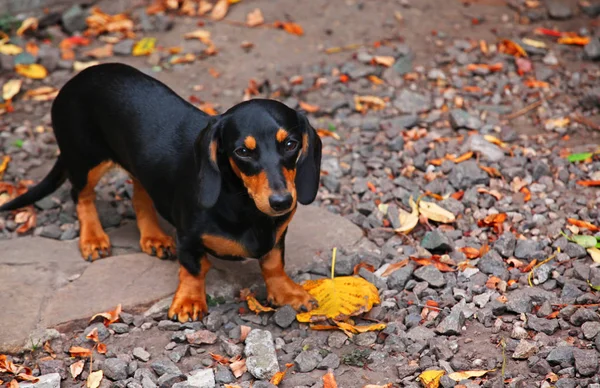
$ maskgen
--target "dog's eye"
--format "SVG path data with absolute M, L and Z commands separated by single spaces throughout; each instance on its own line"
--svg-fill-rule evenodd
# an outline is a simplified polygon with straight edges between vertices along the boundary
M 251 156 L 252 155 L 252 151 L 249 149 L 245 147 L 240 147 L 235 150 L 236 155 L 242 158 L 247 158 Z
M 286 152 L 290 152 L 295 151 L 298 146 L 298 142 L 294 140 L 287 140 L 284 145 L 284 148 Z

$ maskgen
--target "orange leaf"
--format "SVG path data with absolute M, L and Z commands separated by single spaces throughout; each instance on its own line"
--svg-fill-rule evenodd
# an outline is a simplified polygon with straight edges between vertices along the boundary
M 580 181 L 575 182 L 579 185 L 587 187 L 598 186 L 600 186 L 600 180 L 584 180 Z
M 464 191 L 462 190 L 457 192 L 456 192 L 451 195 L 452 198 L 460 201 L 464 195 Z
M 24 223 L 16 230 L 18 234 L 22 234 L 26 233 L 30 230 L 36 226 L 36 222 L 37 218 L 33 208 L 33 206 L 29 206 L 22 212 L 18 213 L 15 217 L 15 222 L 19 223 Z M 17 219 L 21 215 L 23 215 L 22 221 L 18 222 Z
M 375 75 L 370 75 L 367 77 L 373 84 L 378 85 L 384 84 L 384 81 L 380 78 Z
M 100 58 L 104 58 L 111 57 L 113 54 L 113 45 L 109 44 L 93 49 L 89 50 L 84 53 L 84 55 L 98 59 Z
M 95 314 L 89 321 L 93 321 L 96 317 L 100 316 L 104 318 L 104 325 L 107 326 L 118 321 L 119 320 L 119 316 L 121 312 L 121 304 L 119 304 L 114 310 L 102 313 Z
M 522 273 L 526 273 L 531 271 L 535 266 L 537 263 L 537 259 L 533 259 L 527 266 L 522 269 L 521 270 Z
M 433 300 L 427 300 L 425 304 L 427 305 L 425 306 L 432 307 L 439 307 L 439 306 L 438 302 L 437 302 Z
M 264 24 L 264 18 L 260 9 L 259 8 L 255 8 L 252 12 L 248 13 L 247 17 L 246 18 L 246 25 L 250 27 L 253 27 Z
M 246 300 L 248 304 L 249 309 L 257 314 L 261 313 L 262 312 L 267 312 L 274 311 L 276 310 L 270 307 L 266 307 L 262 305 L 251 295 L 250 295 L 246 297 Z
M 530 200 L 531 200 L 531 194 L 530 190 L 526 187 L 522 187 L 520 190 L 520 192 L 524 194 L 524 201 L 527 202 Z
M 34 56 L 37 56 L 39 51 L 39 47 L 33 42 L 27 42 L 25 50 L 29 53 Z
M 210 115 L 217 115 L 218 113 L 214 108 L 213 104 L 206 102 L 202 103 L 201 102 L 198 106 L 199 109 L 206 113 Z
M 486 287 L 492 289 L 496 289 L 497 285 L 502 281 L 499 277 L 493 276 L 492 276 L 487 280 L 486 285 Z
M 377 190 L 374 184 L 373 183 L 368 181 L 367 184 L 368 189 L 372 192 L 375 193 L 377 192 Z
M 473 157 L 473 152 L 468 152 L 456 158 L 452 159 L 451 160 L 455 163 L 460 163 L 470 159 Z
M 211 13 L 211 18 L 214 20 L 222 20 L 226 15 L 228 11 L 229 5 L 229 1 L 227 0 L 218 0 L 216 4 L 214 6 Z
M 338 388 L 337 383 L 333 374 L 333 372 L 330 368 L 327 373 L 323 376 L 323 388 Z
M 557 310 L 546 316 L 546 319 L 552 319 L 557 318 L 560 312 L 560 310 Z
M 516 57 L 527 57 L 527 54 L 525 50 L 518 44 L 513 41 L 507 39 L 503 39 L 500 43 L 498 48 L 500 52 L 515 56 Z
M 106 354 L 107 350 L 107 348 L 106 344 L 102 343 L 98 343 L 97 348 L 97 352 L 101 354 Z
M 467 70 L 472 71 L 476 71 L 482 69 L 486 69 L 490 71 L 491 72 L 497 72 L 502 70 L 503 68 L 503 64 L 501 63 L 496 63 L 491 65 L 485 64 L 470 64 L 467 66 Z
M 286 365 L 286 369 L 283 371 L 278 372 L 270 379 L 270 383 L 277 386 L 279 385 L 285 376 L 290 367 L 294 365 L 294 364 L 289 363 L 287 364 Z
M 498 200 L 501 200 L 503 197 L 501 193 L 496 190 L 489 190 L 485 188 L 481 187 L 477 189 L 478 194 L 479 193 L 483 193 L 488 194 L 494 197 Z
M 11 380 L 8 384 L 7 387 L 8 388 L 19 388 L 19 384 L 16 379 Z
M 569 224 L 574 225 L 578 227 L 587 229 L 593 232 L 600 231 L 600 228 L 588 222 L 571 218 L 568 218 L 567 221 Z
M 76 346 L 72 346 L 69 350 L 71 357 L 83 357 L 81 358 L 90 357 L 92 354 L 92 350 L 90 349 L 85 348 Z
M 474 259 L 480 256 L 480 250 L 477 249 L 472 247 L 462 247 L 464 248 L 459 248 L 459 252 L 460 251 L 465 254 L 465 256 L 469 259 Z
M 230 362 L 228 358 L 215 353 L 209 353 L 212 358 L 218 363 L 224 365 L 228 365 Z
M 360 269 L 360 268 L 364 268 L 371 273 L 375 271 L 375 269 L 373 265 L 363 262 L 361 262 L 355 266 L 353 274 L 356 275 L 357 275 Z
M 405 259 L 401 261 L 396 263 L 390 264 L 387 269 L 383 272 L 382 277 L 386 277 L 388 276 L 397 270 L 405 266 L 409 263 L 409 259 Z
M 330 325 L 309 325 L 310 329 L 315 330 L 323 331 L 326 330 L 338 330 L 339 328 L 338 326 Z
M 289 22 L 285 22 L 277 21 L 275 22 L 274 23 L 274 27 L 279 28 L 284 30 L 290 34 L 301 36 L 304 34 L 303 28 L 299 25 L 295 23 Z
M 332 137 L 337 140 L 339 140 L 341 139 L 339 135 L 337 133 L 324 129 L 319 128 L 318 130 L 317 128 L 317 133 L 321 138 L 326 137 Z
M 482 165 L 478 166 L 484 171 L 490 175 L 492 177 L 497 177 L 502 178 L 502 175 L 496 168 L 492 167 L 480 166 Z
M 88 335 L 86 335 L 86 338 L 91 340 L 96 343 L 100 342 L 99 341 L 98 330 L 96 327 L 92 329 Z
M 534 79 L 529 79 L 525 81 L 524 82 L 524 83 L 527 87 L 532 88 L 549 88 L 549 83 L 542 81 L 541 81 Z
M 560 44 L 573 45 L 585 46 L 586 45 L 590 42 L 590 37 L 574 36 L 566 36 L 559 38 L 557 42 Z
M 376 64 L 381 65 L 385 67 L 390 67 L 394 64 L 395 60 L 396 59 L 392 56 L 374 56 L 372 60 L 373 63 Z
M 304 110 L 309 113 L 314 113 L 320 110 L 320 107 L 317 105 L 309 104 L 305 102 L 301 101 L 299 101 L 299 106 Z

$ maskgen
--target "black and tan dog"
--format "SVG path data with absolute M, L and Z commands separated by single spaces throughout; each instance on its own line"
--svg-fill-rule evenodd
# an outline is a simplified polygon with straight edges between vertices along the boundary
M 321 141 L 305 116 L 279 102 L 258 99 L 240 103 L 221 115 L 209 116 L 181 98 L 165 85 L 133 68 L 122 64 L 104 64 L 85 69 L 62 87 L 52 106 L 52 123 L 61 154 L 49 174 L 37 185 L 21 196 L 0 207 L 0 211 L 13 210 L 32 203 L 51 193 L 69 178 L 80 224 L 80 248 L 83 258 L 91 261 L 110 254 L 110 242 L 100 223 L 95 205 L 95 186 L 106 171 L 115 165 L 125 169 L 132 177 L 134 186 L 133 203 L 141 236 L 141 249 L 148 254 L 165 257 L 175 254 L 175 243 L 159 226 L 156 212 L 176 227 L 177 234 L 177 255 L 180 263 L 179 284 L 168 317 L 184 321 L 200 319 L 207 312 L 205 278 L 210 266 L 206 253 L 225 259 L 246 257 L 259 259 L 270 302 L 279 305 L 289 304 L 298 310 L 310 310 L 315 305 L 309 294 L 287 276 L 284 270 L 285 235 L 298 203 L 307 204 L 314 200 L 319 186 Z

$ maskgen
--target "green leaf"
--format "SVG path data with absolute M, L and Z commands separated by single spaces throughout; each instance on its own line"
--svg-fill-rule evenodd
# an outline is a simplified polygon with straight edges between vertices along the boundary
M 14 146 L 19 147 L 17 148 L 22 148 L 24 141 L 20 139 L 19 139 L 14 142 Z
M 595 247 L 599 249 L 600 249 L 600 242 L 598 242 Z
M 587 153 L 581 153 L 571 154 L 566 158 L 571 162 L 579 162 L 584 161 L 592 157 L 593 155 L 593 153 L 589 152 Z
M 578 235 L 573 235 L 571 238 L 572 241 L 581 246 L 585 248 L 588 248 L 595 247 L 598 242 L 594 236 Z
M 595 290 L 596 291 L 600 291 L 600 285 L 595 285 L 597 286 L 591 284 L 590 280 L 587 280 L 587 282 L 590 287 L 591 288 Z
M 332 132 L 336 131 L 336 127 L 335 125 L 330 123 L 328 126 L 328 130 Z

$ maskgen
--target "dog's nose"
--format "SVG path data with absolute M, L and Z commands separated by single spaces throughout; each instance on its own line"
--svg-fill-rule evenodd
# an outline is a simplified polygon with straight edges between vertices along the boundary
M 291 207 L 293 198 L 289 192 L 284 194 L 274 194 L 269 197 L 269 203 L 272 209 L 276 211 L 283 211 L 288 209 Z

